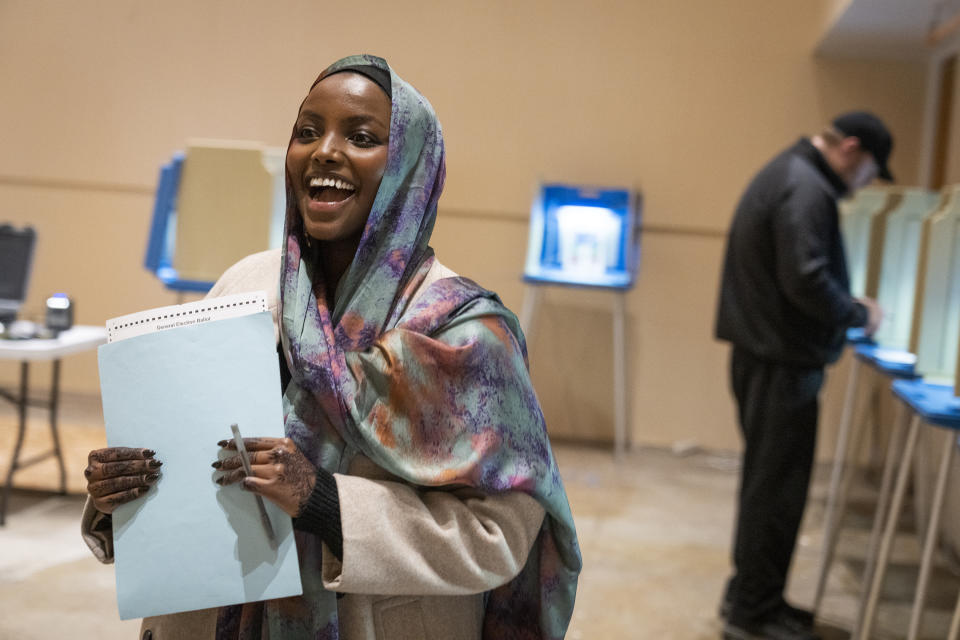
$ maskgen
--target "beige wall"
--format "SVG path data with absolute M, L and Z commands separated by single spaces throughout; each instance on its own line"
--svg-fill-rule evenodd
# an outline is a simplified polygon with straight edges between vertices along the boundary
M 837 1 L 784 3 L 761 0 L 667 2 L 529 1 L 395 3 L 375 0 L 358 10 L 356 4 L 288 0 L 265 3 L 168 1 L 161 4 L 118 0 L 78 2 L 3 0 L 0 4 L 0 141 L 0 218 L 38 225 L 40 241 L 28 310 L 37 311 L 50 291 L 69 291 L 77 300 L 79 322 L 97 324 L 114 315 L 174 301 L 140 266 L 158 166 L 191 137 L 252 139 L 283 146 L 300 100 L 318 70 L 339 56 L 367 50 L 384 56 L 434 103 L 445 129 L 449 175 L 434 243 L 442 261 L 502 294 L 509 306 L 519 310 L 528 205 L 538 179 L 639 187 L 646 193 L 641 280 L 628 297 L 634 441 L 660 444 L 684 440 L 731 449 L 739 445 L 726 388 L 726 349 L 711 339 L 712 316 L 725 228 L 740 190 L 763 161 L 803 133 L 811 133 L 839 110 L 867 105 L 887 119 L 898 139 L 892 169 L 908 183 L 918 178 L 925 66 L 890 62 L 839 62 L 813 59 L 812 50 Z M 566 435 L 609 436 L 612 429 L 609 294 L 551 290 L 531 340 L 532 367 L 551 430 Z M 97 391 L 95 357 L 73 357 L 65 366 L 65 386 L 73 391 Z M 0 363 L 0 382 L 13 379 L 14 366 Z

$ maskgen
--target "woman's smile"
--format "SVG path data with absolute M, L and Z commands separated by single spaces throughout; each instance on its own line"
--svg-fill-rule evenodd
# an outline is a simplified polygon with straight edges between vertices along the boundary
M 321 176 L 308 176 L 307 185 L 307 191 L 309 198 L 306 214 L 326 217 L 336 213 L 354 197 L 357 190 L 356 186 L 346 179 L 335 174 L 329 174 Z
M 287 155 L 287 170 L 306 233 L 312 238 L 326 244 L 328 253 L 342 245 L 343 253 L 353 256 L 377 193 L 387 162 L 391 109 L 390 99 L 373 81 L 357 73 L 344 72 L 329 76 L 316 84 L 302 105 Z

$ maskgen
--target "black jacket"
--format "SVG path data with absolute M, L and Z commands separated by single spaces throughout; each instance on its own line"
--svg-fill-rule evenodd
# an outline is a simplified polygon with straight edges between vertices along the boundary
M 761 359 L 800 366 L 821 367 L 839 357 L 847 327 L 865 325 L 867 310 L 851 297 L 836 202 L 845 193 L 846 185 L 808 140 L 802 139 L 768 163 L 753 179 L 738 204 L 728 238 L 716 323 L 716 336 L 748 351 Z

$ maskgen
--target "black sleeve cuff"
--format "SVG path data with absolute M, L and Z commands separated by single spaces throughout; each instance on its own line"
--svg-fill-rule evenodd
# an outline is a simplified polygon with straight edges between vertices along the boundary
M 318 535 L 337 558 L 342 561 L 343 551 L 343 543 L 338 493 L 336 483 L 333 475 L 322 469 L 317 469 L 316 483 L 313 491 L 299 516 L 293 519 L 293 524 L 296 529 Z
M 869 313 L 866 307 L 862 304 L 854 300 L 852 317 L 849 326 L 854 327 L 863 327 L 868 323 L 869 317 Z

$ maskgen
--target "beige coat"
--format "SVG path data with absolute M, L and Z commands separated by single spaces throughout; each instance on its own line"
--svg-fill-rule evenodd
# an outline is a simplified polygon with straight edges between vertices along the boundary
M 339 561 L 323 546 L 322 575 L 325 588 L 346 594 L 337 601 L 342 640 L 480 639 L 483 614 L 483 593 L 511 580 L 524 565 L 543 521 L 544 509 L 531 497 L 518 491 L 490 497 L 470 488 L 452 492 L 423 490 L 396 479 L 362 455 L 355 456 L 346 474 L 334 474 L 340 503 L 343 538 L 343 562 Z M 230 268 L 212 288 L 209 297 L 259 290 L 267 290 L 278 338 L 276 305 L 281 253 L 277 250 L 251 255 Z M 211 609 L 144 619 L 142 632 L 150 628 L 153 640 L 213 638 L 217 609 Z M 111 531 L 96 531 L 101 516 L 88 500 L 82 522 L 83 537 L 101 562 L 113 562 Z M 418 292 L 437 279 L 456 275 L 436 262 Z

